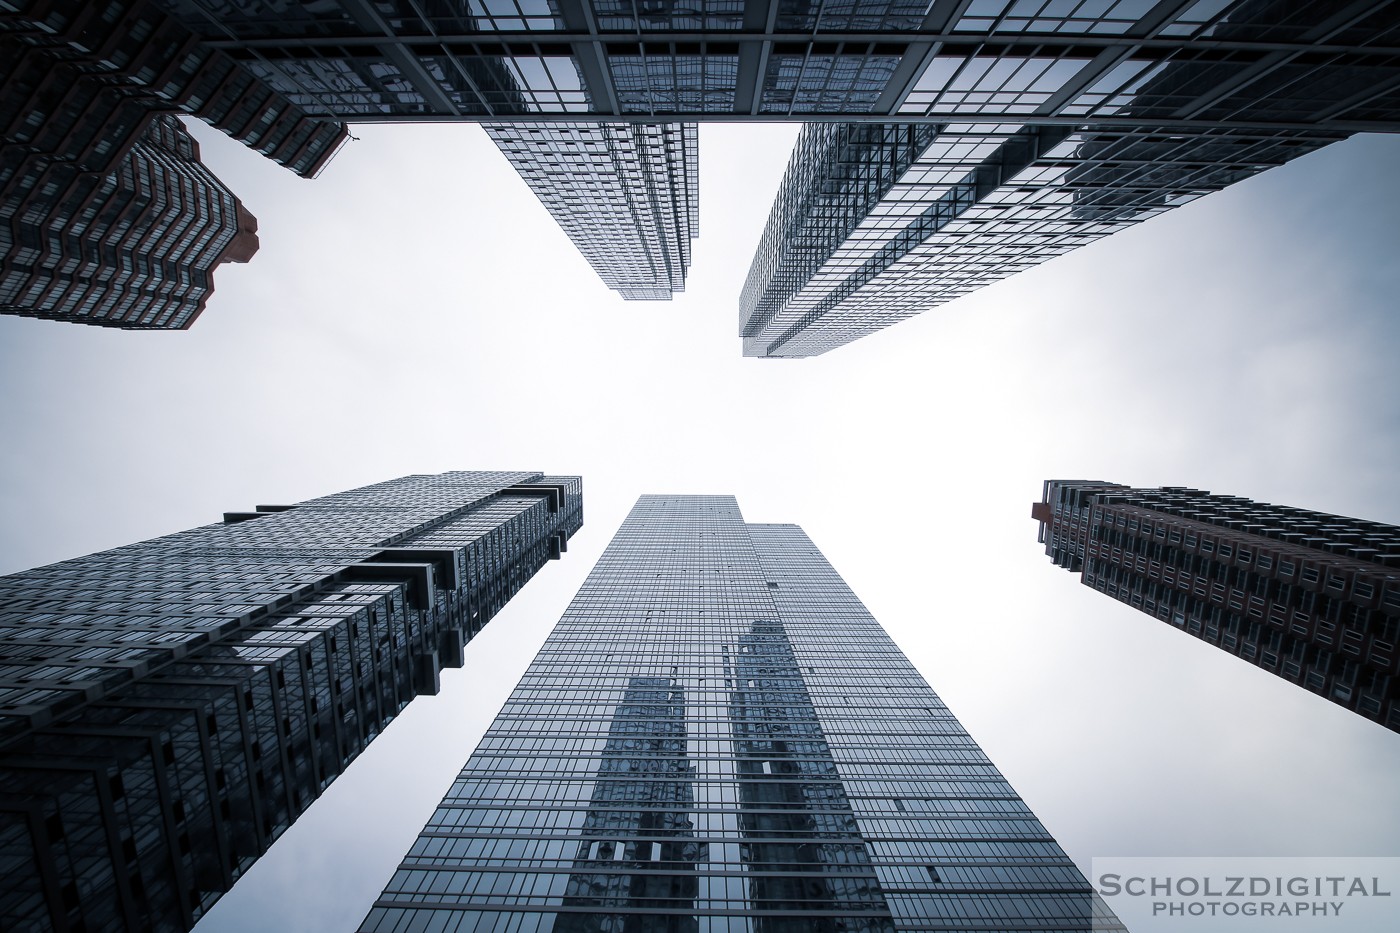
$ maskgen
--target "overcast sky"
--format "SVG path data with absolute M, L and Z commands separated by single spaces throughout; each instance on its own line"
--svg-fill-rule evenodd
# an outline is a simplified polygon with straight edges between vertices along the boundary
M 466 668 L 444 673 L 441 695 L 417 699 L 197 927 L 198 933 L 274 929 L 343 933 L 355 928 L 638 493 L 735 493 L 748 520 L 801 524 L 1079 865 L 1101 856 L 1400 855 L 1400 737 L 1085 587 L 1043 555 L 1029 509 L 1048 476 L 1180 485 L 1400 524 L 1399 267 L 1400 137 L 1356 137 L 814 360 L 741 359 L 736 301 L 797 127 L 702 126 L 700 228 L 686 294 L 669 303 L 623 302 L 603 285 L 476 126 L 365 126 L 318 180 L 306 181 L 199 125 L 205 159 L 260 220 L 262 249 L 249 265 L 221 267 L 209 307 L 188 333 L 125 332 L 8 317 L 1 319 L 0 572 L 11 572 L 218 520 L 222 511 L 308 498 L 405 474 L 464 469 L 518 469 L 583 475 L 585 523 L 563 560 L 544 568 L 468 648 Z

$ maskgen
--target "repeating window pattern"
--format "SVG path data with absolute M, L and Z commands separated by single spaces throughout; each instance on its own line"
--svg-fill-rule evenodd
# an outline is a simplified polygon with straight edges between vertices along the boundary
M 212 272 L 222 261 L 246 261 L 257 248 L 256 223 L 234 195 L 200 163 L 196 144 L 175 117 L 155 117 L 112 175 L 79 174 L 65 191 L 55 180 L 43 188 L 53 196 L 28 198 L 15 225 L 0 234 L 0 241 L 14 237 L 0 262 L 0 309 L 7 313 L 130 329 L 187 328 L 203 309 L 213 289 Z
M 1119 114 L 1132 83 L 1165 66 L 1182 81 L 1140 96 L 1171 122 L 1210 112 L 1212 118 L 1395 122 L 1400 115 L 1395 15 L 1382 0 L 1359 9 L 1271 0 L 1202 0 L 1165 7 L 1147 0 L 987 0 L 933 5 L 924 0 L 843 0 L 818 4 L 799 0 L 706 0 L 678 5 L 610 0 L 478 0 L 433 4 L 393 0 L 367 5 L 349 0 L 297 5 L 261 0 L 158 0 L 186 28 L 220 45 L 297 104 L 319 114 L 386 119 L 591 114 L 745 118 L 853 113 L 897 119 L 914 115 L 942 122 L 975 113 L 1003 121 L 1013 114 L 1108 117 Z
M 86 162 L 103 162 L 107 176 L 153 111 L 198 115 L 297 172 L 314 175 L 346 137 L 339 120 L 485 122 L 608 284 L 631 298 L 663 298 L 681 288 L 695 228 L 692 119 L 882 121 L 883 126 L 812 129 L 775 209 L 808 202 L 821 213 L 850 210 L 852 182 L 873 171 L 868 187 L 885 191 L 846 238 L 808 254 L 803 220 L 780 224 L 760 248 L 741 305 L 746 355 L 801 356 L 819 354 L 1208 192 L 1362 130 L 1400 130 L 1400 10 L 1386 0 L 1345 7 L 1278 0 L 1202 0 L 1169 5 L 1139 0 L 974 0 L 970 2 L 705 0 L 681 5 L 593 0 L 462 0 L 450 3 L 344 0 L 292 5 L 276 0 L 126 0 L 99 8 L 74 0 L 42 0 L 3 17 L 4 114 L 16 133 L 0 172 L 5 212 Z M 106 321 L 100 289 L 75 286 L 5 310 Z M 191 317 L 140 292 L 118 326 L 184 326 Z M 162 294 L 201 288 L 197 272 L 166 273 L 156 259 L 151 286 Z M 882 161 L 910 131 L 920 135 L 925 155 Z M 44 269 L 63 281 L 75 272 L 66 256 Z M 134 272 L 108 256 L 96 275 Z M 29 261 L 45 246 L 37 241 L 19 247 Z M 864 157 L 854 147 L 863 134 L 874 149 Z M 840 197 L 807 197 L 828 188 L 846 189 Z M 26 124 L 29 113 L 62 131 Z
M 915 124 L 864 126 L 808 124 L 804 129 L 759 246 L 740 301 L 741 334 L 747 356 L 802 357 L 820 354 L 1316 149 L 1341 137 L 1309 131 L 1214 128 L 1181 133 L 1139 128 L 1078 129 L 1067 126 L 949 124 L 938 128 Z M 852 217 L 838 227 L 829 221 L 843 199 L 837 187 L 854 195 L 843 198 Z M 812 238 L 813 227 L 839 236 Z
M 1400 584 L 1393 571 L 1400 563 L 1400 527 L 1177 487 L 1138 489 L 1095 481 L 1051 480 L 1034 512 L 1047 553 L 1057 565 L 1081 574 L 1081 582 L 1385 726 L 1400 732 Z
M 486 131 L 607 286 L 626 299 L 668 300 L 683 289 L 691 257 L 691 240 L 698 235 L 698 146 L 696 124 L 487 123 Z
M 737 931 L 1050 930 L 1121 929 L 1061 849 L 797 526 L 746 525 L 732 496 L 643 496 L 630 514 L 361 926 L 361 931 Z
M 130 329 L 187 328 L 203 308 L 213 288 L 211 271 L 223 261 L 246 261 L 257 248 L 256 223 L 235 198 L 200 162 L 196 145 L 171 113 L 194 114 L 272 159 L 304 175 L 315 175 L 346 138 L 338 121 L 310 117 L 223 52 L 213 48 L 151 4 L 134 0 L 96 4 L 67 0 L 46 0 L 8 6 L 0 16 L 0 123 L 7 128 L 0 149 L 0 312 Z
M 579 478 L 504 471 L 413 476 L 299 503 L 225 515 L 224 522 L 0 578 L 0 864 L 0 927 L 9 930 L 182 930 L 190 927 L 416 694 L 436 692 L 440 666 L 461 666 L 464 645 L 582 524 Z

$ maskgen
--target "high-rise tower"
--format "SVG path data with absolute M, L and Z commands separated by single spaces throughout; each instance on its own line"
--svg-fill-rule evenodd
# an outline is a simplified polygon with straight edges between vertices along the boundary
M 644 496 L 638 502 L 361 926 L 363 933 L 413 929 L 554 931 L 822 931 L 967 930 L 974 922 L 1004 930 L 1121 930 L 1072 862 L 797 526 L 745 524 L 732 496 Z
M 222 261 L 246 261 L 257 248 L 256 223 L 231 192 L 200 163 L 196 144 L 173 114 L 197 116 L 301 175 L 315 175 L 347 137 L 340 122 L 311 116 L 221 50 L 210 46 L 154 4 L 140 0 L 86 3 L 81 0 L 0 0 L 0 258 L 0 312 L 133 329 L 188 328 L 212 292 L 211 270 Z
M 0 227 L 0 244 L 9 243 L 0 259 L 0 312 L 128 329 L 182 329 L 191 326 L 213 291 L 212 271 L 223 262 L 246 262 L 258 250 L 257 222 L 236 197 L 199 160 L 198 145 L 175 116 L 157 115 L 111 174 L 66 172 L 68 183 L 47 197 L 48 185 L 28 198 L 8 227 Z
M 696 124 L 586 123 L 486 123 L 486 131 L 607 286 L 626 299 L 667 300 L 683 289 L 691 257 L 691 239 L 698 236 L 698 167 Z
M 747 357 L 815 356 L 1357 132 L 1400 132 L 1400 10 L 1392 3 L 1302 4 L 1273 0 L 1203 3 L 1116 4 L 1112 7 L 992 2 L 932 4 L 924 28 L 934 31 L 920 72 L 911 76 L 897 107 L 899 123 L 807 126 L 797 144 L 742 292 L 739 329 Z
M 440 667 L 463 664 L 463 646 L 540 567 L 559 554 L 582 520 L 580 480 L 526 472 L 460 472 L 409 477 L 299 503 L 224 514 L 223 522 L 0 578 L 0 633 L 6 658 L 0 677 L 0 929 L 64 932 L 78 930 L 183 931 L 208 909 L 416 694 L 436 692 Z
M 1178 487 L 1139 489 L 1100 481 L 1049 480 L 1033 511 L 1046 552 L 1058 566 L 1081 575 L 1081 582 L 1384 726 L 1400 732 L 1400 573 L 1400 527 Z

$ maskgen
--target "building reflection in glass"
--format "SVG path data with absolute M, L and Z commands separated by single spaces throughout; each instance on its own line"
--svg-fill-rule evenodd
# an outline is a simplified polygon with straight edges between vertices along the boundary
M 693 868 L 708 857 L 708 845 L 696 841 L 693 821 L 695 768 L 688 760 L 685 693 L 671 678 L 633 677 L 613 716 L 583 828 L 584 841 L 580 843 L 562 903 L 567 907 L 599 907 L 598 912 L 561 913 L 553 928 L 558 933 L 690 933 L 699 929 L 694 914 L 699 885 Z M 668 916 L 608 913 L 607 908 L 647 907 L 667 910 Z
M 894 931 L 893 926 L 856 821 L 781 621 L 760 619 L 740 642 L 733 658 L 734 686 L 730 706 L 740 806 L 739 824 L 744 843 L 739 850 L 749 872 L 750 899 L 755 909 L 805 914 L 800 917 L 756 917 L 755 928 L 760 933 L 798 933 L 802 931 Z M 813 915 L 838 911 L 872 911 L 885 916 L 832 918 Z

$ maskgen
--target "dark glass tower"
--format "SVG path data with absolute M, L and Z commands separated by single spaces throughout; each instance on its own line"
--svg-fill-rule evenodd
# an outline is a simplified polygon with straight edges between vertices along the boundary
M 1395 122 L 1400 95 L 1394 68 L 1394 15 L 1387 0 L 1318 4 L 1273 0 L 1108 0 L 1098 3 L 1060 3 L 1049 0 L 872 0 L 835 4 L 796 0 L 712 0 L 683 4 L 610 0 L 507 0 L 497 3 L 412 3 L 407 0 L 334 0 L 296 5 L 269 1 L 159 0 L 181 22 L 312 114 L 383 122 L 468 119 L 505 122 L 589 117 L 655 120 L 850 120 L 1023 124 L 1138 123 L 1141 113 L 1122 114 L 1126 101 L 1173 64 L 1182 78 L 1153 88 L 1163 126 L 1201 128 L 1223 114 L 1353 132 Z M 1375 81 L 1340 89 L 1336 83 L 1356 68 Z M 1272 99 L 1267 110 L 1254 109 L 1262 95 Z
M 300 503 L 225 514 L 223 522 L 0 578 L 0 638 L 5 654 L 0 684 L 0 928 L 19 931 L 184 931 L 207 910 L 416 694 L 436 692 L 440 667 L 463 664 L 463 646 L 540 567 L 559 554 L 582 520 L 580 480 L 525 472 L 460 472 L 403 478 Z
M 365 933 L 409 930 L 783 933 L 916 930 L 1121 930 L 1068 857 L 797 526 L 745 524 L 732 496 L 644 496 L 638 502 L 360 928 Z
M 3 181 L 7 183 L 53 164 L 74 163 L 90 170 L 103 170 L 103 161 L 117 159 L 142 130 L 145 119 L 156 113 L 181 113 L 196 116 L 302 176 L 314 176 L 345 140 L 344 127 L 336 120 L 309 114 L 226 52 L 185 27 L 157 4 L 143 0 L 109 0 L 98 5 L 80 0 L 6 0 L 0 7 L 0 109 L 5 123 Z
M 1177 487 L 1138 489 L 1099 481 L 1049 480 L 1032 516 L 1039 521 L 1039 540 L 1057 565 L 1081 575 L 1081 582 L 1395 731 L 1400 731 L 1400 654 L 1395 650 L 1400 633 L 1400 527 Z
M 31 196 L 9 225 L 0 225 L 0 312 L 130 329 L 182 329 L 191 326 L 213 291 L 212 272 L 222 262 L 246 262 L 258 250 L 257 223 L 237 198 L 200 162 L 197 143 L 174 116 L 156 116 L 112 174 L 73 173 L 69 184 L 50 197 Z
M 558 123 L 486 123 L 486 131 L 607 286 L 630 300 L 668 300 L 683 289 L 691 257 L 691 238 L 698 236 L 698 163 L 696 124 Z

